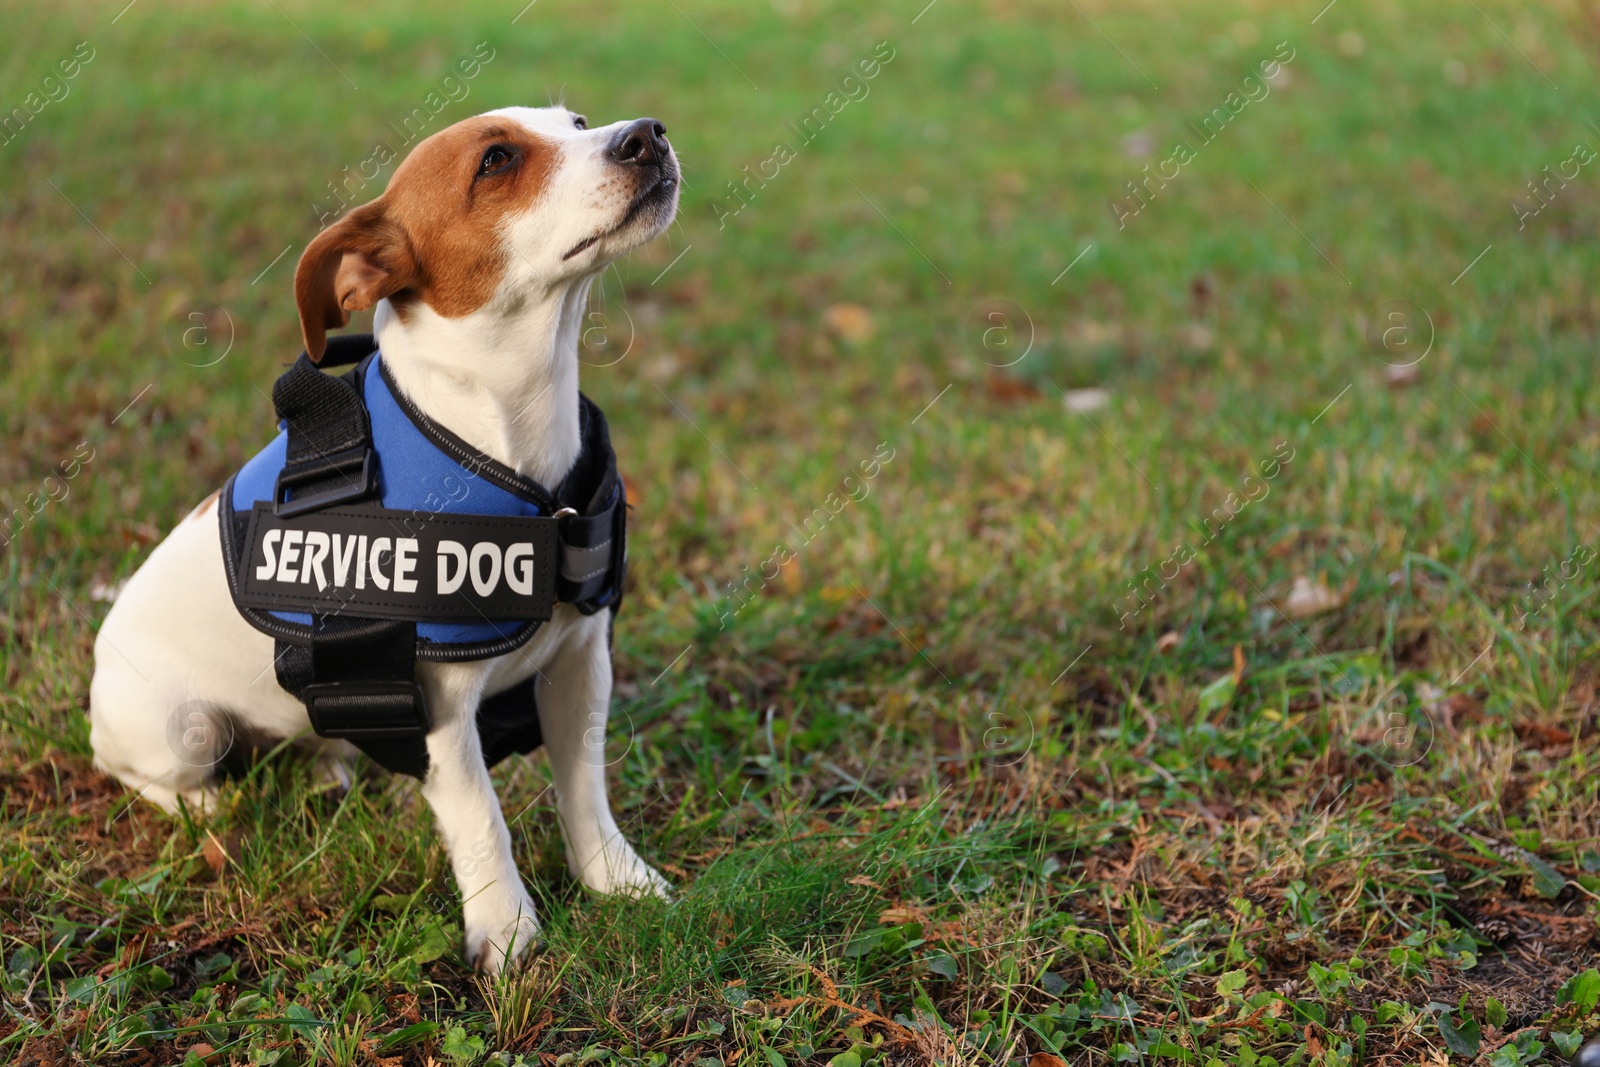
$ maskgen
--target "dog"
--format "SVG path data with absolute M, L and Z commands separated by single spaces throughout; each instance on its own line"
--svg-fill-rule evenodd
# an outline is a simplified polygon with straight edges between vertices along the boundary
M 306 354 L 317 360 L 329 346 L 328 330 L 347 325 L 351 312 L 374 308 L 374 335 L 384 370 L 405 400 L 489 460 L 546 486 L 556 486 L 581 458 L 578 343 L 591 282 L 612 261 L 658 236 L 676 215 L 681 171 L 662 124 L 648 117 L 590 129 L 582 115 L 559 107 L 498 109 L 461 121 L 421 141 L 399 165 L 383 194 L 322 229 L 301 255 L 293 282 Z M 550 760 L 568 863 L 577 881 L 597 893 L 667 896 L 668 884 L 625 840 L 609 807 L 600 746 L 612 687 L 609 609 L 587 614 L 561 602 L 520 649 L 468 662 L 418 661 L 414 674 L 431 716 L 421 793 L 431 807 L 463 898 L 466 959 L 481 970 L 497 974 L 537 942 L 540 929 L 485 762 L 474 718 L 483 699 L 533 680 L 540 731 Z M 308 707 L 277 683 L 273 638 L 248 622 L 234 602 L 218 530 L 219 489 L 182 520 L 128 581 L 98 632 L 90 697 L 91 742 L 97 766 L 169 812 L 215 807 L 217 762 L 231 736 L 266 742 L 308 736 Z M 351 742 L 310 737 L 322 773 L 347 783 Z M 191 731 L 184 708 L 221 708 L 222 723 L 200 717 Z

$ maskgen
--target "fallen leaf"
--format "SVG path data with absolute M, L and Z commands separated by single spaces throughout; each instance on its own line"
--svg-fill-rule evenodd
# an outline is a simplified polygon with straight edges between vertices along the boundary
M 1529 720 L 1514 724 L 1513 728 L 1518 737 L 1525 743 L 1537 747 L 1562 746 L 1571 744 L 1573 739 L 1572 734 L 1561 726 L 1539 723 Z
M 1344 596 L 1330 588 L 1321 580 L 1313 581 L 1303 576 L 1295 577 L 1293 586 L 1283 605 L 1284 611 L 1291 619 L 1302 619 L 1334 610 L 1342 606 L 1345 601 Z
M 203 848 L 203 858 L 212 871 L 220 875 L 230 863 L 237 863 L 240 852 L 240 842 L 237 834 L 228 835 L 226 840 L 219 838 L 212 832 L 208 830 Z
M 1175 631 L 1169 631 L 1161 635 L 1157 642 L 1156 647 L 1158 653 L 1164 654 L 1176 648 L 1181 642 L 1181 636 Z
M 1308 1024 L 1304 1027 L 1303 1034 L 1307 1049 L 1313 1057 L 1320 1057 L 1325 1050 L 1313 1033 L 1311 1025 Z
M 823 322 L 825 327 L 842 340 L 852 343 L 858 343 L 868 339 L 874 334 L 874 326 L 871 314 L 868 309 L 858 304 L 848 303 L 841 303 L 830 306 L 824 313 Z
M 986 379 L 986 391 L 992 399 L 1008 403 L 1034 399 L 1039 396 L 1039 391 L 1030 382 L 994 371 L 990 371 Z
M 1104 389 L 1091 387 L 1064 391 L 1063 402 L 1067 412 L 1080 414 L 1098 410 L 1107 406 L 1110 401 L 1110 394 Z
M 969 938 L 959 922 L 953 921 L 948 921 L 934 924 L 925 930 L 925 935 L 929 941 L 941 941 L 960 942 L 970 945 L 974 942 Z
M 1033 1054 L 1029 1062 L 1029 1067 L 1066 1067 L 1064 1061 L 1055 1055 L 1043 1052 Z
M 863 875 L 856 875 L 846 879 L 847 884 L 859 886 L 868 887 L 882 891 L 880 886 L 873 880 Z
M 878 920 L 880 925 L 889 926 L 903 925 L 913 923 L 927 923 L 927 913 L 921 909 L 907 904 L 884 909 L 880 914 Z

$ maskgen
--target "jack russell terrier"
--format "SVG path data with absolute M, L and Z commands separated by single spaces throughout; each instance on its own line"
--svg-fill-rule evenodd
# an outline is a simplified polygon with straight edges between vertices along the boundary
M 343 761 L 359 749 L 390 769 L 420 777 L 464 900 L 465 955 L 480 969 L 498 973 L 538 940 L 539 927 L 487 767 L 543 743 L 550 761 L 569 867 L 584 887 L 601 893 L 666 895 L 667 884 L 622 837 L 607 800 L 602 741 L 611 692 L 610 625 L 622 593 L 626 504 L 602 414 L 578 389 L 578 346 L 589 287 L 602 268 L 660 234 L 675 216 L 680 168 L 660 122 L 646 118 L 593 129 L 566 108 L 506 108 L 467 119 L 423 140 L 399 166 L 384 194 L 322 230 L 301 256 L 293 282 L 306 352 L 273 388 L 283 433 L 176 527 L 128 582 L 99 631 L 89 705 L 96 765 L 168 811 L 216 806 L 216 772 L 226 758 L 311 732 L 323 773 L 348 783 Z M 326 336 L 356 311 L 375 307 L 374 335 Z M 343 377 L 315 367 L 357 363 Z

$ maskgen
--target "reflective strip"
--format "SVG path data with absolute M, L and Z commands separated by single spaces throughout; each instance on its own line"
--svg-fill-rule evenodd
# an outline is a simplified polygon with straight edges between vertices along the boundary
M 582 583 L 604 574 L 610 568 L 610 552 L 611 538 L 592 547 L 579 548 L 563 543 L 560 573 L 561 577 L 571 582 Z

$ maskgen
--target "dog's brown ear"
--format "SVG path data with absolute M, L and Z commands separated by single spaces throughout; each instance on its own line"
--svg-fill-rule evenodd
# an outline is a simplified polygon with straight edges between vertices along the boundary
M 352 311 L 366 310 L 385 298 L 416 284 L 416 265 L 404 230 L 386 217 L 382 201 L 374 201 L 353 210 L 315 237 L 301 256 L 295 273 L 295 293 L 306 352 L 314 362 L 321 359 L 326 349 L 326 330 L 346 326 Z

